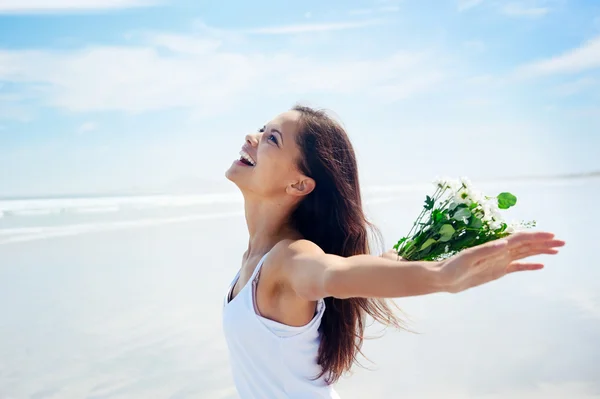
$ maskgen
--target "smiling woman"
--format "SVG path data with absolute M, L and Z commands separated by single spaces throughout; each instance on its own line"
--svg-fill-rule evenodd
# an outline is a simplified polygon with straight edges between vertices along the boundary
M 365 317 L 369 316 L 386 325 L 402 328 L 402 322 L 385 299 L 443 292 L 460 292 L 499 278 L 512 271 L 535 270 L 540 264 L 517 262 L 521 259 L 540 254 L 555 254 L 564 243 L 549 233 L 515 234 L 506 239 L 472 248 L 441 262 L 399 262 L 396 256 L 369 256 L 369 233 L 375 229 L 366 219 L 362 207 L 357 165 L 353 148 L 343 128 L 323 112 L 306 107 L 297 106 L 275 118 L 256 133 L 247 135 L 241 154 L 225 175 L 239 187 L 244 197 L 249 243 L 240 269 L 224 298 L 223 325 L 236 386 L 242 398 L 338 398 L 332 385 L 352 366 L 360 352 L 365 328 Z

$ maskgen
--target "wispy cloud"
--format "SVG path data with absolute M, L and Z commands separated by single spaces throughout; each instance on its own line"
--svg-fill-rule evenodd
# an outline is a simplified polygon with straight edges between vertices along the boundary
M 573 95 L 592 89 L 596 90 L 599 83 L 598 80 L 590 77 L 584 77 L 570 82 L 559 85 L 555 87 L 551 90 L 551 93 L 560 96 L 564 96 L 564 97 Z
M 370 19 L 368 20 L 360 21 L 338 22 L 314 24 L 301 24 L 267 27 L 244 30 L 243 33 L 251 34 L 274 35 L 280 35 L 306 33 L 314 32 L 337 31 L 355 29 L 384 24 L 386 22 L 381 19 Z
M 348 11 L 349 16 L 350 15 L 369 15 L 379 13 L 393 13 L 401 11 L 399 6 L 383 6 L 381 7 L 375 8 L 371 8 L 353 9 Z
M 348 14 L 351 15 L 366 15 L 373 14 L 374 10 L 375 9 L 369 8 L 365 8 L 361 9 L 353 9 L 348 11 Z
M 463 46 L 467 49 L 472 50 L 477 52 L 481 52 L 486 50 L 486 46 L 484 42 L 480 40 L 471 40 L 463 42 Z
M 144 36 L 151 45 L 169 50 L 176 53 L 187 54 L 204 54 L 215 50 L 221 46 L 222 41 L 217 39 L 190 36 L 166 33 L 151 33 Z
M 536 18 L 541 17 L 549 13 L 550 11 L 549 7 L 529 6 L 524 4 L 518 3 L 508 3 L 501 7 L 501 12 L 505 15 L 515 17 L 519 17 Z
M 385 7 L 381 7 L 377 10 L 380 12 L 387 12 L 392 13 L 401 11 L 399 6 L 383 6 Z
M 446 77 L 442 72 L 436 71 L 429 73 L 420 73 L 413 76 L 400 83 L 396 83 L 387 85 L 382 85 L 376 88 L 375 89 L 375 95 L 381 100 L 389 102 L 392 102 L 406 99 L 420 93 L 426 92 L 432 89 Z
M 138 7 L 149 6 L 157 3 L 157 1 L 151 0 L 0 0 L 0 14 L 7 13 L 13 14 L 36 13 L 61 12 L 86 11 Z
M 459 11 L 465 11 L 469 9 L 473 8 L 479 5 L 484 1 L 482 0 L 459 0 L 457 6 Z
M 34 117 L 31 111 L 22 106 L 18 105 L 14 105 L 1 101 L 0 102 L 0 120 L 12 120 L 20 122 L 27 122 L 31 121 Z
M 600 68 L 600 36 L 599 36 L 583 44 L 579 47 L 554 57 L 548 59 L 535 62 L 519 67 L 516 72 L 518 76 L 527 77 L 539 76 L 564 73 L 575 73 L 593 69 Z
M 189 108 L 207 115 L 222 112 L 238 102 L 254 97 L 257 90 L 272 96 L 302 96 L 306 94 L 325 91 L 334 94 L 354 94 L 377 99 L 384 94 L 388 98 L 402 99 L 427 90 L 444 75 L 441 70 L 443 63 L 438 55 L 398 51 L 386 57 L 373 59 L 323 59 L 317 56 L 301 56 L 288 52 L 231 52 L 202 37 L 179 35 L 168 33 L 148 34 L 142 45 L 114 46 L 92 46 L 80 49 L 59 52 L 48 50 L 0 50 L 0 80 L 17 84 L 24 88 L 44 86 L 44 90 L 34 91 L 38 104 L 80 112 L 116 110 L 135 113 L 173 108 Z M 277 32 L 279 28 L 265 28 L 266 32 Z M 170 52 L 158 51 L 167 47 Z
M 97 124 L 94 122 L 89 121 L 84 123 L 78 128 L 78 133 L 85 133 L 93 131 L 97 129 Z

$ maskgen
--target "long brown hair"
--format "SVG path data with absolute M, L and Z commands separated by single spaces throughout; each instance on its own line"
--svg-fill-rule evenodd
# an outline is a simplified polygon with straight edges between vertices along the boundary
M 305 239 L 312 241 L 327 253 L 346 257 L 370 253 L 369 233 L 373 233 L 374 238 L 380 237 L 378 231 L 367 219 L 363 211 L 356 158 L 351 142 L 342 126 L 331 118 L 323 111 L 299 105 L 292 109 L 301 113 L 300 124 L 300 133 L 297 141 L 302 153 L 299 162 L 299 166 L 303 173 L 315 180 L 317 186 L 298 206 L 292 215 L 292 222 Z M 395 314 L 391 304 L 382 299 L 366 298 L 340 299 L 329 297 L 325 299 L 326 309 L 321 322 L 320 331 L 321 339 L 318 356 L 318 362 L 322 369 L 320 377 L 325 376 L 327 383 L 333 383 L 351 368 L 361 351 L 364 336 L 366 317 L 370 316 L 375 320 L 385 325 L 403 328 L 403 323 Z

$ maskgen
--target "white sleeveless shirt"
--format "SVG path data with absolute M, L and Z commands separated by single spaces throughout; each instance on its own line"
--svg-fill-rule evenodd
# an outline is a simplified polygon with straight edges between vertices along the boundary
M 241 399 L 340 399 L 332 386 L 327 385 L 323 377 L 316 379 L 322 368 L 316 363 L 320 339 L 318 329 L 326 306 L 323 300 L 318 301 L 315 317 L 303 327 L 288 326 L 260 316 L 255 301 L 256 288 L 262 266 L 267 255 L 266 253 L 256 267 L 249 281 L 230 302 L 231 292 L 240 275 L 239 271 L 230 286 L 224 302 L 223 317 L 223 328 L 229 351 L 230 362 L 234 381 Z

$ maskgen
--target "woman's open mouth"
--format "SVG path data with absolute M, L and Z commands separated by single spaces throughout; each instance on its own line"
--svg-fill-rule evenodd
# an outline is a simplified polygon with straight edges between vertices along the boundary
M 256 164 L 256 162 L 254 160 L 246 151 L 242 150 L 241 152 L 240 150 L 240 155 L 239 162 L 247 166 L 255 166 Z

